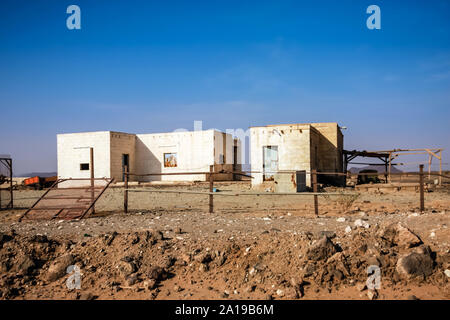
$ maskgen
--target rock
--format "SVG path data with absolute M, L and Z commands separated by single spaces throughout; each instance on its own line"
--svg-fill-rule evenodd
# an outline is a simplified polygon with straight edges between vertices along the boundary
M 66 274 L 67 267 L 73 264 L 74 260 L 73 256 L 69 254 L 65 254 L 55 259 L 51 264 L 47 272 L 46 276 L 46 280 L 50 282 L 52 282 L 62 277 Z
M 203 264 L 206 264 L 212 261 L 213 260 L 211 254 L 209 253 L 203 253 L 205 254 L 200 254 L 195 257 L 195 261 L 197 261 Z
M 208 265 L 203 263 L 201 263 L 199 267 L 199 271 L 202 272 L 207 272 L 209 269 Z
M 94 297 L 92 293 L 88 292 L 85 292 L 81 293 L 81 294 L 79 299 L 82 300 L 94 300 L 95 297 Z
M 2 244 L 7 242 L 13 239 L 13 238 L 10 234 L 4 233 L 0 233 L 0 245 L 2 245 Z
M 308 263 L 304 268 L 303 272 L 303 276 L 306 277 L 308 277 L 314 274 L 314 273 L 317 269 L 316 265 L 315 265 L 312 263 Z
M 114 231 L 113 233 L 106 234 L 105 233 L 104 238 L 103 240 L 105 245 L 108 246 L 109 246 L 118 234 L 118 233 Z
M 436 235 L 436 233 L 435 232 L 431 232 L 430 235 L 430 237 L 434 238 Z
M 335 269 L 337 270 L 332 271 L 334 272 L 332 273 L 334 278 L 339 280 L 343 280 L 345 277 L 343 273 L 342 272 L 342 271 Z
M 191 262 L 192 259 L 190 254 L 184 253 L 183 252 L 180 256 L 182 262 L 183 261 L 187 264 Z
M 428 276 L 432 274 L 433 270 L 433 265 L 434 263 L 431 257 L 427 254 L 420 253 L 416 252 L 413 252 L 408 254 L 401 257 L 397 262 L 396 269 L 399 274 L 405 276 L 409 278 L 419 276 Z
M 444 272 L 444 274 L 448 277 L 450 277 L 450 270 L 448 269 L 447 268 Z
M 318 238 L 320 239 L 324 237 L 324 236 L 330 238 L 328 239 L 332 239 L 336 237 L 336 233 L 332 231 L 320 231 L 318 234 Z
M 151 279 L 152 279 L 156 281 L 160 281 L 164 280 L 168 278 L 168 274 L 166 270 L 164 268 L 157 266 L 151 269 L 148 276 L 150 280 Z
M 407 298 L 407 300 L 421 300 L 418 298 L 414 295 L 409 295 Z
M 13 266 L 12 270 L 18 272 L 22 274 L 28 274 L 31 270 L 35 268 L 36 266 L 34 259 L 30 256 L 26 254 L 21 256 L 17 257 L 17 261 Z
M 128 286 L 132 286 L 138 282 L 138 279 L 137 274 L 132 274 L 128 276 L 126 280 Z
M 290 300 L 298 299 L 300 297 L 299 295 L 299 291 L 291 287 L 290 287 L 286 289 L 285 296 Z
M 157 282 L 153 279 L 149 279 L 149 280 L 144 281 L 143 286 L 144 284 L 144 288 L 151 290 L 152 290 L 157 287 L 156 286 Z
M 309 260 L 318 261 L 327 259 L 333 255 L 338 251 L 335 245 L 334 244 L 328 237 L 324 236 L 321 240 L 317 241 L 316 243 L 309 247 L 306 254 L 306 258 Z
M 175 234 L 182 234 L 183 232 L 181 228 L 179 227 L 178 226 L 175 230 Z
M 366 228 L 366 229 L 370 227 L 370 224 L 368 222 L 361 219 L 357 219 L 356 221 L 355 219 L 354 225 L 357 227 L 362 227 Z
M 367 295 L 370 300 L 374 300 L 378 298 L 378 292 L 375 290 L 369 290 L 367 293 Z
M 401 224 L 402 223 L 398 223 L 388 227 L 382 231 L 382 238 L 396 245 L 401 248 L 411 248 L 423 244 L 420 238 L 410 230 L 406 227 Z
M 345 229 L 345 233 L 350 233 L 352 230 L 351 226 L 347 226 Z
M 358 283 L 356 286 L 357 290 L 361 292 L 365 290 L 367 288 L 366 283 Z
M 342 217 L 339 218 L 338 217 L 336 221 L 339 222 L 345 222 L 346 220 L 346 218 Z
M 118 268 L 121 274 L 126 277 L 137 271 L 137 268 L 134 262 L 121 260 L 118 265 Z
M 131 241 L 132 244 L 136 244 L 140 241 L 140 237 L 139 237 L 138 233 L 135 233 L 132 238 Z
M 277 289 L 276 293 L 279 297 L 283 297 L 285 294 L 283 290 L 279 289 Z
M 175 258 L 171 256 L 170 256 L 166 258 L 162 266 L 164 269 L 168 269 L 174 265 L 176 261 L 176 258 Z
M 183 288 L 179 287 L 181 286 L 175 285 L 173 289 L 175 293 L 176 292 L 179 292 L 183 290 Z
M 46 235 L 38 234 L 34 235 L 30 240 L 31 242 L 44 243 L 48 243 L 49 241 Z
M 373 256 L 371 256 L 366 259 L 366 262 L 368 266 L 374 265 L 380 267 L 381 265 L 381 264 L 378 258 Z
M 216 256 L 216 262 L 217 266 L 221 266 L 225 263 L 226 259 L 225 253 L 223 251 L 221 254 Z
M 251 285 L 245 288 L 245 292 L 250 293 L 250 292 L 254 292 L 256 288 L 256 285 Z
M 11 268 L 9 260 L 4 260 L 6 261 L 0 261 L 0 273 L 4 273 L 9 272 L 7 271 Z
M 163 232 L 160 230 L 156 230 L 151 233 L 153 239 L 154 238 L 156 240 L 165 240 L 165 238 Z

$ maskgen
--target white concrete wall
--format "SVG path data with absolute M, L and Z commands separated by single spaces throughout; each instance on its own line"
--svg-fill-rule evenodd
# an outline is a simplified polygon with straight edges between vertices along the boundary
M 311 129 L 310 125 L 281 125 L 279 126 L 255 127 L 250 128 L 250 137 L 251 171 L 263 171 L 263 146 L 278 146 L 278 167 L 279 171 L 288 170 L 302 170 L 311 171 L 311 142 L 310 133 Z M 252 186 L 256 186 L 263 183 L 263 173 L 251 174 L 255 177 L 252 180 Z M 310 176 L 307 174 L 307 185 L 310 186 Z
M 204 172 L 209 171 L 209 166 L 214 164 L 214 130 L 200 131 L 178 132 L 151 134 L 138 134 L 136 142 L 136 172 L 141 173 L 158 173 L 181 172 Z M 164 175 L 162 176 L 151 176 L 138 178 L 139 181 L 203 181 L 206 179 L 205 175 Z M 177 167 L 164 167 L 164 153 L 177 153 Z
M 89 148 L 83 149 L 75 149 L 82 147 L 94 147 L 94 164 L 95 177 L 102 177 L 113 178 L 117 181 L 123 181 L 122 154 L 129 154 L 130 172 L 141 174 L 150 173 L 205 172 L 209 171 L 210 165 L 215 165 L 215 170 L 232 170 L 233 156 L 233 139 L 231 135 L 212 130 L 203 131 L 177 132 L 150 134 L 130 134 L 118 132 L 89 132 L 57 135 L 58 169 L 58 175 L 62 178 L 90 178 L 90 171 L 80 171 L 80 163 L 89 163 Z M 204 181 L 208 178 L 206 174 L 198 175 L 161 175 L 141 177 L 137 176 L 131 176 L 129 181 Z M 164 167 L 164 153 L 177 153 L 177 167 Z M 232 174 L 224 174 L 215 176 L 219 180 L 232 180 Z M 222 155 L 224 155 L 225 164 L 221 164 Z
M 59 178 L 90 178 L 90 170 L 84 171 L 80 170 L 80 163 L 90 163 L 90 147 L 94 147 L 94 176 L 97 178 L 105 177 L 110 178 L 110 131 L 104 131 L 102 132 L 87 132 L 81 133 L 57 134 L 57 169 Z M 69 186 L 66 182 L 63 186 Z M 69 185 L 77 185 L 77 182 Z

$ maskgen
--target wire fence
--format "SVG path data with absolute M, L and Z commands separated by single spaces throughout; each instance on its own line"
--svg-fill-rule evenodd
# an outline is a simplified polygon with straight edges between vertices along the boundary
M 340 176 L 349 177 L 349 173 L 335 172 L 318 172 L 314 170 L 304 172 L 311 175 L 311 186 L 312 192 L 233 192 L 235 191 L 216 192 L 214 185 L 214 176 L 221 174 L 233 174 L 247 177 L 254 178 L 253 174 L 265 174 L 269 173 L 284 174 L 293 174 L 298 171 L 289 170 L 272 172 L 264 171 L 248 171 L 244 172 L 238 171 L 224 171 L 214 172 L 214 166 L 210 166 L 210 171 L 191 172 L 151 173 L 137 174 L 126 171 L 124 175 L 125 179 L 123 187 L 124 191 L 123 207 L 126 214 L 129 208 L 129 193 L 139 193 L 141 192 L 171 194 L 202 195 L 209 198 L 209 212 L 214 213 L 214 197 L 235 197 L 258 196 L 275 196 L 313 197 L 314 215 L 319 216 L 319 204 L 318 197 L 322 197 L 328 200 L 334 196 L 348 198 L 342 201 L 351 202 L 358 193 L 356 192 L 319 192 L 318 176 Z M 205 175 L 206 179 L 209 183 L 209 191 L 178 190 L 166 190 L 146 188 L 129 188 L 129 181 L 131 176 L 163 176 L 166 175 Z M 418 184 L 419 198 L 418 200 L 420 211 L 425 211 L 424 197 L 425 189 L 425 175 L 431 176 L 435 176 L 439 178 L 439 184 L 442 184 L 442 178 L 450 179 L 450 176 L 434 173 L 429 173 L 425 174 L 423 170 L 423 165 L 419 165 L 419 172 L 393 173 L 388 174 L 390 179 L 391 176 L 406 177 L 413 177 L 418 178 Z M 360 176 L 374 176 L 373 172 L 365 172 L 357 174 Z M 387 171 L 375 174 L 379 176 L 388 175 Z

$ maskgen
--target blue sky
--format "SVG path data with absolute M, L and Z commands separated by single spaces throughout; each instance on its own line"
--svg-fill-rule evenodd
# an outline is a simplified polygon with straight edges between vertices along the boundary
M 1 0 L 0 5 L 0 153 L 9 153 L 15 159 L 15 173 L 56 170 L 56 133 L 109 130 L 139 133 L 172 131 L 178 128 L 193 129 L 193 120 L 202 120 L 204 128 L 228 129 L 270 124 L 336 121 L 345 127 L 345 148 L 371 150 L 397 148 L 444 147 L 444 164 L 450 160 L 450 0 L 421 1 L 118 1 L 49 1 Z M 71 3 L 81 7 L 81 30 L 68 30 L 66 9 Z M 381 30 L 368 30 L 366 8 L 373 3 L 381 8 Z

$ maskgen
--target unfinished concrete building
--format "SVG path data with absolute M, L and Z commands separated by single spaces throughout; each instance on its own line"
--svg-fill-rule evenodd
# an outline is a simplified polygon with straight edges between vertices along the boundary
M 214 172 L 228 171 L 227 172 L 242 170 L 239 161 L 241 154 L 239 140 L 235 139 L 230 135 L 216 130 L 205 130 L 201 131 L 185 131 L 165 133 L 143 134 L 132 134 L 110 131 L 57 134 L 58 178 L 90 178 L 90 148 L 94 148 L 94 172 L 96 178 L 104 177 L 113 178 L 117 181 L 124 181 L 124 174 L 125 166 L 129 167 L 129 172 L 140 174 L 157 173 L 209 172 L 210 165 L 214 165 Z M 206 181 L 208 174 L 187 174 L 185 175 L 170 175 L 130 176 L 130 181 Z M 214 175 L 214 179 L 224 181 L 236 179 L 236 175 L 223 173 Z
M 311 170 L 315 169 L 319 172 L 334 172 L 339 173 L 343 171 L 343 135 L 337 123 L 310 123 L 306 124 L 290 124 L 250 127 L 251 165 L 251 170 L 259 173 L 253 174 L 252 187 L 259 187 L 278 183 L 276 179 L 285 180 L 291 180 L 295 178 L 279 172 L 286 171 L 304 171 L 304 177 L 302 183 L 309 187 L 311 186 Z M 338 176 L 322 176 L 318 175 L 319 182 L 334 184 L 343 184 L 343 178 Z

